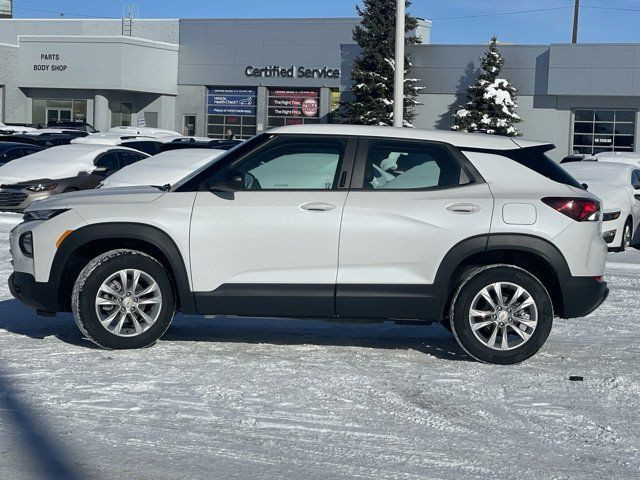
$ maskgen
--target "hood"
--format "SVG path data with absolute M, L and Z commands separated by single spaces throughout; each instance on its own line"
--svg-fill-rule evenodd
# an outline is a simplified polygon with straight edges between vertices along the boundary
M 183 150 L 175 150 L 161 153 L 128 166 L 108 177 L 101 184 L 100 189 L 139 185 L 174 185 L 193 172 L 216 161 L 226 151 L 215 149 L 187 149 Z
M 107 145 L 94 145 L 70 144 L 51 147 L 20 158 L 0 166 L 0 184 L 10 184 L 33 180 L 35 178 L 62 179 L 76 176 L 81 172 L 92 172 L 95 168 L 94 160 L 97 156 L 115 148 Z
M 110 189 L 88 190 L 65 193 L 34 202 L 24 212 L 39 210 L 67 208 L 72 208 L 82 206 L 90 206 L 97 205 L 101 206 L 110 205 L 152 202 L 167 193 L 153 187 L 129 187 L 125 188 L 116 188 Z
M 90 162 L 84 161 L 52 162 L 45 159 L 40 160 L 24 157 L 0 166 L 0 184 L 5 185 L 9 185 L 24 182 L 32 181 L 37 174 L 37 178 L 58 179 L 67 178 L 76 176 L 82 171 L 86 171 L 93 170 L 94 166 Z

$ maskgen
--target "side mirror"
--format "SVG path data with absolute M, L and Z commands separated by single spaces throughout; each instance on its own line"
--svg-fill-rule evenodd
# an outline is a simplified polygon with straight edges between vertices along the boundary
M 588 184 L 584 183 L 582 183 L 581 186 L 582 186 L 584 190 L 588 190 Z
M 640 190 L 640 183 L 637 182 L 633 184 L 633 188 L 636 190 Z
M 206 183 L 205 185 L 208 190 L 214 192 L 234 192 L 246 189 L 245 188 L 245 175 L 241 172 L 234 170 L 225 170 L 219 174 L 212 180 Z

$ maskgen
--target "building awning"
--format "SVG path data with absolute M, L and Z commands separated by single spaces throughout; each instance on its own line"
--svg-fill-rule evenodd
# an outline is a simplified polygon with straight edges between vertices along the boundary
M 51 88 L 117 90 L 173 95 L 177 95 L 178 59 L 178 45 L 124 36 L 18 36 L 19 52 L 18 86 L 28 88 Z

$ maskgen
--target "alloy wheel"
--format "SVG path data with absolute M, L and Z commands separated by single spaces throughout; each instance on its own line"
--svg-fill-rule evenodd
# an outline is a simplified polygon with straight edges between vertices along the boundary
M 126 269 L 113 273 L 103 282 L 98 290 L 95 301 L 95 308 L 98 319 L 104 328 L 112 334 L 123 337 L 132 337 L 137 336 L 145 332 L 158 320 L 162 307 L 162 296 L 159 285 L 153 277 L 147 273 L 136 269 Z
M 538 320 L 538 311 L 536 303 L 530 293 L 519 285 L 509 282 L 497 282 L 486 286 L 479 291 L 472 300 L 468 317 L 472 332 L 479 341 L 489 348 L 500 351 L 512 350 L 521 346 L 530 339 L 537 326 Z

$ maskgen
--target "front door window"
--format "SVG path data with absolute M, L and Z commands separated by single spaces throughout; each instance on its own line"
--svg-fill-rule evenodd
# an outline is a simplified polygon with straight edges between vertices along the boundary
M 345 150 L 345 140 L 332 138 L 309 138 L 297 137 L 278 137 L 270 142 L 257 152 L 242 160 L 232 168 L 245 174 L 248 178 L 247 188 L 251 190 L 329 190 L 336 187 L 337 172 Z

